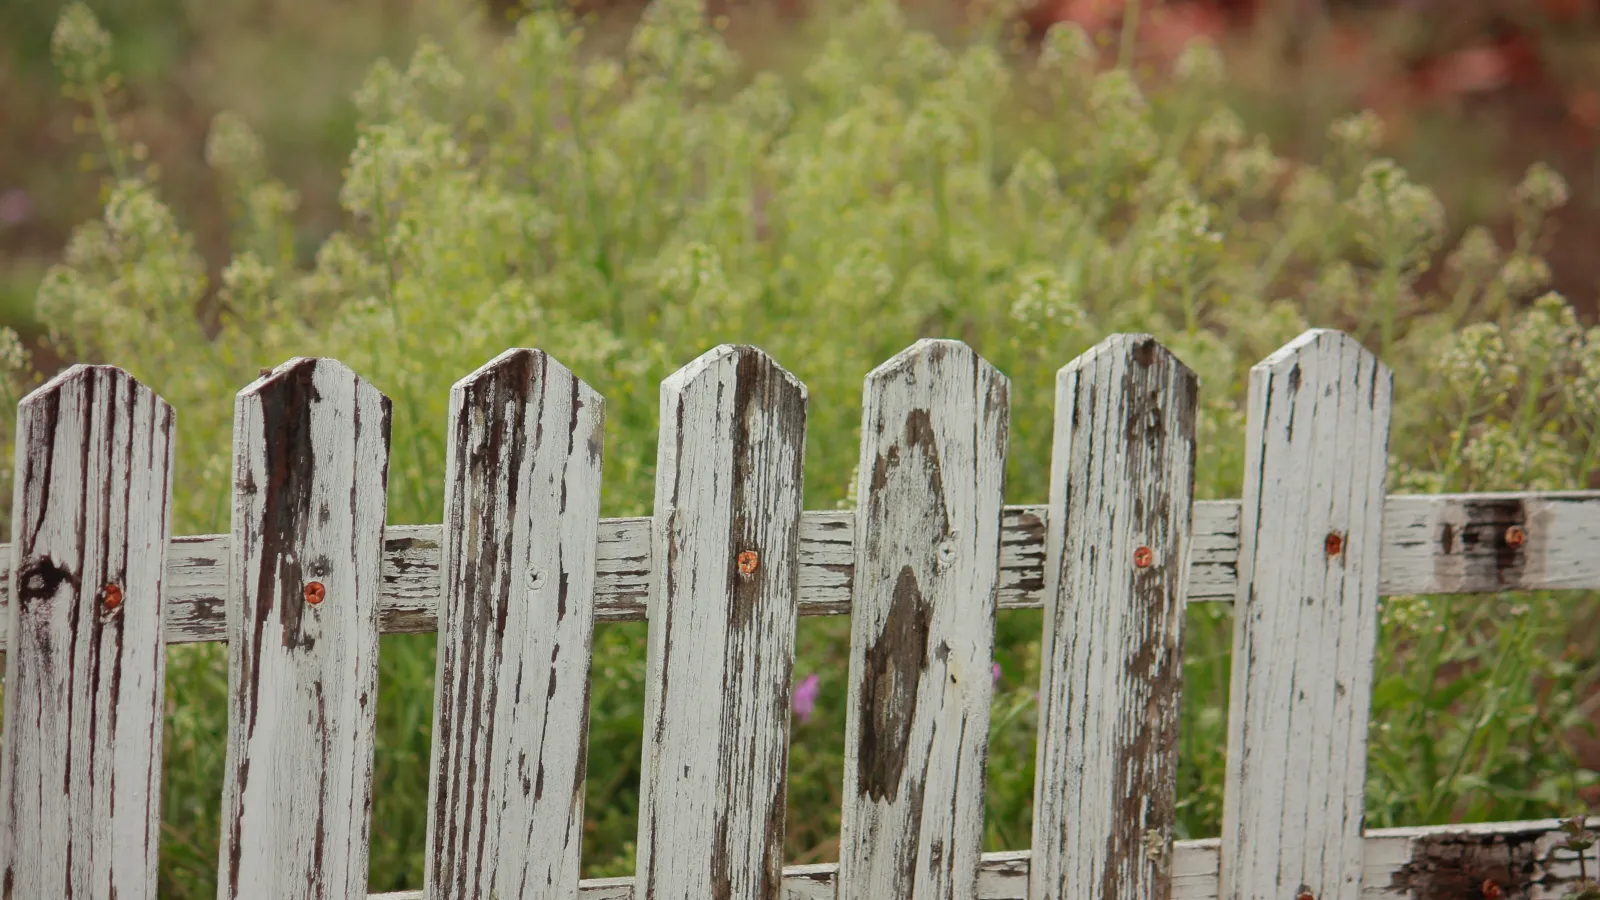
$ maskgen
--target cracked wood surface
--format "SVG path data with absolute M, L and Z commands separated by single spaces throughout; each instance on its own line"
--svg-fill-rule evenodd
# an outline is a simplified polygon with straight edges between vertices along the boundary
M 1378 618 L 1384 491 L 1393 378 L 1386 367 L 1351 337 L 1335 331 L 1313 329 L 1253 367 L 1250 380 L 1238 594 L 1236 606 L 1221 858 L 1223 893 L 1228 900 L 1276 900 L 1308 892 L 1320 900 L 1353 900 L 1360 896 L 1367 732 Z
M 1182 680 L 1183 578 L 1186 572 L 1194 475 L 1197 381 L 1193 373 L 1148 335 L 1113 335 L 1058 373 L 1041 662 L 1041 701 L 1033 828 L 1034 864 L 1030 872 L 1033 900 L 1143 900 L 1168 897 L 1172 885 L 1171 852 L 1175 813 Z
M 799 534 L 807 397 L 803 384 L 754 347 L 722 345 L 686 366 L 663 382 L 653 538 L 655 588 L 650 603 L 637 861 L 636 894 L 647 900 L 779 900 L 781 885 L 791 688 L 799 581 Z
M 221 813 L 219 897 L 270 900 L 343 900 L 365 891 L 368 875 L 368 839 L 377 683 L 378 606 L 390 435 L 389 400 L 337 360 L 297 358 L 280 366 L 239 393 L 235 410 L 233 526 L 229 592 L 229 727 Z
M 164 401 L 119 368 L 78 365 L 30 393 L 18 407 L 10 574 L 12 595 L 22 599 L 5 610 L 10 633 L 20 636 L 6 656 L 3 754 L 0 758 L 0 858 L 5 900 L 56 897 L 140 900 L 156 898 L 164 696 L 163 584 L 171 513 L 174 413 Z
M 513 349 L 458 383 L 451 392 L 446 471 L 443 597 L 440 612 L 425 881 L 434 900 L 549 900 L 575 896 L 578 891 L 594 602 L 595 545 L 600 503 L 604 407 L 599 395 L 560 364 L 539 351 Z
M 922 340 L 873 371 L 866 380 L 858 483 L 864 487 L 857 515 L 850 666 L 845 745 L 839 900 L 972 898 L 976 889 L 985 805 L 984 787 L 993 678 L 991 674 L 1000 549 L 1000 527 L 1009 416 L 1009 385 L 1006 378 L 960 341 Z

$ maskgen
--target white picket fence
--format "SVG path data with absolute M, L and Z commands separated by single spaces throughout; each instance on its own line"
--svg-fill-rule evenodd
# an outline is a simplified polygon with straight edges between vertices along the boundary
M 1197 378 L 1149 336 L 1117 334 L 1059 371 L 1049 503 L 1004 507 L 1009 384 L 963 343 L 923 340 L 866 378 L 857 509 L 802 512 L 806 387 L 755 347 L 718 346 L 664 382 L 654 517 L 600 519 L 603 399 L 541 351 L 510 350 L 452 388 L 444 525 L 385 528 L 390 401 L 333 359 L 291 359 L 237 396 L 232 534 L 170 538 L 174 414 L 162 400 L 116 367 L 73 366 L 19 404 L 13 539 L 4 581 L 6 676 L 0 803 L 0 866 L 6 900 L 155 897 L 165 645 L 185 641 L 228 641 L 230 697 L 219 898 L 365 898 L 379 633 L 439 631 L 426 887 L 416 898 L 1079 900 L 1555 897 L 1578 874 L 1551 821 L 1363 832 L 1366 738 L 1380 595 L 1600 587 L 1600 493 L 1386 497 L 1384 491 L 1392 377 L 1376 359 L 1343 333 L 1307 332 L 1251 372 L 1244 500 L 1193 503 Z M 637 877 L 579 882 L 592 635 L 595 621 L 650 620 Z M 840 862 L 784 868 L 782 854 L 796 616 L 853 616 Z M 1033 850 L 980 854 L 996 609 L 1045 608 Z M 1236 627 L 1222 838 L 1173 842 L 1184 602 L 1233 601 Z

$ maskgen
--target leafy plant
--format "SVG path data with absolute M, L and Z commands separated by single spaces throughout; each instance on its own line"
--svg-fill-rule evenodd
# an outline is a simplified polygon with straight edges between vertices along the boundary
M 1595 845 L 1597 841 L 1594 833 L 1587 828 L 1587 817 L 1579 815 L 1563 821 L 1562 829 L 1567 835 L 1562 845 L 1564 849 L 1577 853 L 1580 872 L 1579 879 L 1571 885 L 1563 896 L 1563 900 L 1600 900 L 1600 885 L 1590 879 L 1587 870 L 1587 850 Z
M 1311 323 L 1349 329 L 1379 350 L 1401 378 L 1393 444 L 1395 481 L 1427 490 L 1583 485 L 1593 467 L 1594 393 L 1570 381 L 1600 372 L 1600 337 L 1582 334 L 1559 297 L 1527 306 L 1549 277 L 1538 257 L 1546 214 L 1563 200 L 1559 176 L 1536 169 L 1525 186 L 1517 243 L 1508 253 L 1477 229 L 1456 245 L 1439 288 L 1425 278 L 1447 236 L 1442 204 L 1394 163 L 1374 157 L 1382 133 L 1370 115 L 1331 123 L 1326 157 L 1317 165 L 1281 159 L 1228 108 L 1221 56 L 1197 43 L 1162 77 L 1100 67 L 1095 40 L 1074 26 L 1053 27 L 1037 54 L 1014 42 L 1005 18 L 987 17 L 948 37 L 917 28 L 888 0 L 828 7 L 807 24 L 797 64 L 767 68 L 736 54 L 694 0 L 656 0 L 621 50 L 607 50 L 563 10 L 531 11 L 501 40 L 469 28 L 421 45 L 406 65 L 377 64 L 355 99 L 361 118 L 341 197 L 348 225 L 303 259 L 290 239 L 297 195 L 268 173 L 261 145 L 242 116 L 218 118 L 205 152 L 233 202 L 232 258 L 215 279 L 110 117 L 99 131 L 108 172 L 104 216 L 80 227 L 38 294 L 39 313 L 66 354 L 124 365 L 179 410 L 178 531 L 226 529 L 232 395 L 262 368 L 295 354 L 338 356 L 395 400 L 390 522 L 439 520 L 448 384 L 511 344 L 546 347 L 608 398 L 604 501 L 608 515 L 648 512 L 660 379 L 723 340 L 759 344 L 808 384 L 811 400 L 806 473 L 808 506 L 849 505 L 864 373 L 920 336 L 959 336 L 1014 379 L 1009 492 L 1019 502 L 1045 496 L 1054 370 L 1113 330 L 1152 331 L 1203 378 L 1197 487 L 1203 498 L 1239 495 L 1246 369 Z M 1585 783 L 1567 738 L 1595 676 L 1595 648 L 1565 637 L 1582 597 L 1400 598 L 1387 604 L 1371 751 L 1371 823 L 1519 816 L 1557 807 Z M 223 647 L 171 650 L 161 893 L 175 898 L 213 892 L 226 682 Z M 429 636 L 383 640 L 371 888 L 415 887 L 420 881 L 433 665 Z M 643 626 L 597 630 L 584 862 L 589 875 L 631 872 L 640 745 Z M 828 859 L 837 833 L 848 623 L 802 621 L 796 678 L 815 676 L 791 755 L 789 858 Z M 1026 846 L 1030 825 L 1040 614 L 1000 616 L 986 835 L 990 848 Z M 1220 814 L 1231 625 L 1225 608 L 1190 611 L 1178 837 L 1214 834 Z M 110 40 L 83 6 L 63 14 L 55 47 L 75 100 L 97 110 L 112 87 L 100 49 Z

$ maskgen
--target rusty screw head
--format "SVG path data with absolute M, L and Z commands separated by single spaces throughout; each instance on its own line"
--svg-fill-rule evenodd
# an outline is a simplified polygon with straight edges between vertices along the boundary
M 102 590 L 102 602 L 104 607 L 109 610 L 113 610 L 119 608 L 123 600 L 123 595 L 120 586 L 114 583 L 107 583 Z
M 1523 526 L 1513 525 L 1507 528 L 1504 535 L 1504 539 L 1507 546 L 1514 549 L 1519 548 L 1524 545 L 1527 539 L 1527 534 Z
M 1146 568 L 1153 564 L 1153 553 L 1150 547 L 1146 546 L 1139 546 L 1134 553 L 1133 560 L 1136 567 L 1141 568 Z
M 1481 892 L 1485 900 L 1499 900 L 1504 896 L 1502 890 L 1498 884 L 1491 879 L 1486 879 L 1481 886 Z
M 304 598 L 307 603 L 313 605 L 320 604 L 325 598 L 326 594 L 326 590 L 323 584 L 317 581 L 313 581 L 306 584 L 304 590 Z
M 1325 552 L 1330 558 L 1341 554 L 1344 548 L 1344 536 L 1339 532 L 1333 531 L 1328 533 L 1325 540 Z
M 754 573 L 759 564 L 759 554 L 753 550 L 746 550 L 740 552 L 737 557 L 737 564 L 738 570 L 741 574 L 748 575 Z
M 1316 900 L 1315 896 L 1310 890 L 1301 890 L 1296 896 L 1296 900 Z

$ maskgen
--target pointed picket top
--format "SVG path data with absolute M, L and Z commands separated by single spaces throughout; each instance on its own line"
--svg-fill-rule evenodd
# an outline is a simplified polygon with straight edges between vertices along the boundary
M 1172 883 L 1171 851 L 1175 821 L 1178 725 L 1181 715 L 1183 600 L 1190 537 L 1198 384 L 1194 373 L 1149 335 L 1118 333 L 1058 370 L 1046 542 L 1045 599 L 1030 896 L 1042 900 L 1068 900 L 1079 897 L 1130 900 L 1170 895 Z
M 1057 379 L 1104 363 L 1126 360 L 1128 365 L 1145 368 L 1170 369 L 1175 383 L 1194 381 L 1197 390 L 1198 378 L 1188 366 L 1152 335 L 1147 333 L 1118 333 L 1107 337 L 1064 365 L 1057 372 Z
M 799 539 L 806 413 L 805 385 L 755 347 L 724 345 L 709 352 L 663 381 L 652 548 L 653 555 L 635 896 L 640 900 L 684 900 L 713 896 L 727 900 L 780 900 L 792 669 L 799 582 Z
M 1009 416 L 1009 381 L 963 342 L 923 339 L 874 370 L 865 381 L 856 527 L 851 654 L 838 891 L 840 900 L 886 897 L 970 898 L 976 889 L 984 822 L 984 784 L 993 682 L 992 667 Z
M 706 379 L 722 377 L 730 363 L 737 367 L 739 381 L 783 386 L 779 389 L 796 392 L 802 402 L 809 394 L 805 384 L 761 349 L 751 345 L 721 344 L 705 352 L 667 377 L 662 383 L 663 398 L 669 393 L 678 394 L 691 390 L 693 385 Z
M 1357 900 L 1360 888 L 1367 731 L 1378 617 L 1379 565 L 1393 378 L 1389 370 L 1356 340 L 1338 331 L 1317 329 L 1306 332 L 1251 369 L 1241 523 L 1221 867 L 1224 900 L 1250 900 L 1309 892 L 1321 900 Z
M 332 900 L 365 892 L 377 680 L 377 613 L 380 593 L 391 419 L 390 400 L 342 363 L 331 359 L 295 357 L 243 389 L 236 399 L 234 431 L 234 499 L 227 601 L 230 695 L 219 870 L 220 898 L 271 896 L 285 900 Z
M 604 403 L 598 394 L 544 352 L 514 348 L 459 381 L 451 390 L 439 633 L 425 879 L 426 894 L 436 900 L 473 900 L 482 896 L 553 900 L 576 897 L 578 891 L 604 418 Z
M 7 896 L 152 898 L 156 896 L 164 692 L 166 562 L 171 505 L 175 413 L 166 402 L 123 370 L 109 366 L 74 365 L 32 392 L 19 403 L 9 594 L 18 599 L 3 610 L 12 643 L 6 656 L 5 725 L 0 771 L 0 863 Z

